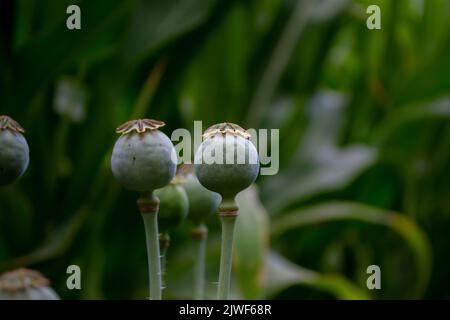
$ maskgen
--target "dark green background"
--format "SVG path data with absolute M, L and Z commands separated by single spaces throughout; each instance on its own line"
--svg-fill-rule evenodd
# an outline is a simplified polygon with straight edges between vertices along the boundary
M 280 174 L 263 177 L 241 199 L 242 210 L 236 235 L 233 291 L 234 297 L 303 299 L 312 298 L 449 298 L 450 168 L 450 0 L 295 1 L 291 0 L 220 0 L 120 1 L 116 0 L 62 1 L 0 0 L 0 114 L 10 115 L 25 127 L 31 155 L 30 168 L 18 183 L 0 189 L 0 270 L 23 266 L 41 270 L 63 298 L 144 299 L 147 295 L 146 253 L 142 222 L 135 205 L 137 194 L 123 190 L 113 178 L 109 166 L 110 151 L 117 136 L 114 128 L 129 119 L 147 117 L 165 121 L 164 133 L 169 134 L 178 127 L 192 128 L 193 120 L 203 120 L 203 128 L 218 122 L 231 121 L 248 128 L 280 128 Z M 191 298 L 193 246 L 188 222 L 173 232 L 168 258 L 166 298 Z M 85 118 L 79 122 L 55 109 L 54 99 L 62 79 L 70 79 L 71 89 L 84 95 Z M 206 292 L 213 298 L 218 269 L 220 230 L 216 216 L 211 218 Z M 78 264 L 82 270 L 82 290 L 68 291 L 65 285 L 67 265 Z M 66 27 L 66 6 L 76 3 L 81 7 L 82 30 L 70 32 Z M 377 4 L 381 7 L 382 31 L 366 29 L 366 5 Z M 372 264 L 380 265 L 382 290 L 369 291 L 366 287 L 366 267 Z

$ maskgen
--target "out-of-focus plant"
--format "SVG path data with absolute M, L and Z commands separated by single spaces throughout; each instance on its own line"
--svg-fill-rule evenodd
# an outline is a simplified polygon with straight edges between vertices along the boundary
M 202 120 L 204 128 L 222 121 L 242 123 L 245 128 L 280 129 L 280 169 L 278 175 L 258 177 L 257 185 L 237 197 L 241 213 L 236 226 L 231 298 L 443 298 L 450 297 L 448 259 L 450 147 L 450 58 L 450 7 L 448 1 L 386 0 L 280 0 L 220 1 L 216 0 L 132 1 L 107 0 L 81 1 L 82 30 L 67 32 L 64 13 L 69 2 L 48 0 L 35 1 L 19 0 L 11 2 L 13 10 L 0 12 L 7 17 L 0 32 L 0 114 L 8 114 L 25 126 L 31 159 L 28 169 L 16 183 L 0 187 L 0 270 L 5 271 L 26 265 L 44 271 L 62 298 L 141 298 L 147 295 L 144 234 L 132 231 L 142 228 L 138 217 L 123 214 L 134 200 L 134 193 L 122 190 L 111 174 L 109 161 L 115 139 L 111 133 L 119 122 L 151 116 L 168 122 L 166 133 L 180 127 L 193 129 L 193 120 Z M 165 298 L 192 298 L 192 274 L 199 243 L 188 241 L 192 226 L 187 220 L 171 232 Z M 208 245 L 205 253 L 204 298 L 215 298 L 220 256 L 220 222 L 214 214 L 203 222 L 208 228 Z M 54 110 L 62 80 L 68 77 L 85 90 L 84 120 L 71 123 Z M 84 290 L 66 290 L 66 266 L 77 263 L 83 271 Z M 382 291 L 366 290 L 367 266 L 376 264 L 382 269 Z M 382 30 L 368 30 L 366 9 L 369 4 L 379 5 L 382 13 Z M 69 95 L 68 105 L 77 105 L 77 95 Z
M 166 267 L 166 257 L 170 244 L 170 231 L 178 226 L 186 217 L 188 213 L 189 203 L 185 190 L 181 186 L 182 181 L 182 176 L 175 176 L 175 178 L 166 186 L 160 189 L 155 190 L 155 195 L 159 200 L 158 222 L 159 242 L 161 262 L 161 270 L 163 286 L 164 286 L 164 278 Z
M 208 233 L 208 228 L 206 224 L 207 219 L 214 213 L 218 212 L 221 199 L 220 195 L 207 189 L 201 185 L 196 177 L 193 165 L 183 165 L 180 172 L 184 180 L 182 184 L 187 194 L 189 204 L 188 209 L 188 220 L 192 223 L 191 236 L 197 247 L 197 252 L 194 264 L 194 298 L 198 300 L 204 299 L 205 273 L 206 254 Z

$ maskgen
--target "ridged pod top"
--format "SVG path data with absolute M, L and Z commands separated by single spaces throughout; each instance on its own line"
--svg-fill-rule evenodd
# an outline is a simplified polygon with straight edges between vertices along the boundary
M 161 127 L 165 126 L 165 123 L 161 121 L 150 119 L 139 119 L 137 120 L 131 120 L 123 124 L 116 129 L 116 132 L 119 133 L 123 134 L 123 135 L 131 133 L 134 131 L 138 133 L 143 133 L 149 130 L 156 130 Z
M 246 130 L 239 126 L 239 125 L 227 122 L 225 122 L 223 123 L 216 124 L 208 128 L 203 134 L 203 139 L 207 139 L 216 135 L 216 134 L 220 134 L 224 135 L 228 133 L 236 136 L 240 136 L 248 140 L 251 136 Z
M 23 268 L 4 273 L 0 277 L 0 289 L 9 292 L 15 292 L 24 290 L 28 288 L 36 288 L 50 285 L 49 282 L 40 272 L 28 269 Z
M 8 116 L 4 115 L 0 116 L 0 130 L 4 130 L 8 129 L 15 132 L 24 133 L 25 131 L 21 125 L 17 122 Z

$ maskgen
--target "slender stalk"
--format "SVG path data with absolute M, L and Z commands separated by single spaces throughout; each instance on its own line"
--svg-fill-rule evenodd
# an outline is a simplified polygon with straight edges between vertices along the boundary
M 234 235 L 235 224 L 238 212 L 237 207 L 234 206 L 230 208 L 228 204 L 225 206 L 223 202 L 219 210 L 220 210 L 220 217 L 222 225 L 222 238 L 221 249 L 220 270 L 219 275 L 218 298 L 220 300 L 226 300 L 229 298 L 232 262 L 232 255 Z
M 149 272 L 150 300 L 161 300 L 161 273 L 160 256 L 158 230 L 157 217 L 159 206 L 159 201 L 153 194 L 152 192 L 142 194 L 138 201 L 138 206 L 143 218 L 144 222 L 146 237 Z
M 202 224 L 194 228 L 192 232 L 192 236 L 196 243 L 197 248 L 197 252 L 194 269 L 194 300 L 200 300 L 204 299 L 205 273 L 206 246 L 207 238 L 208 234 L 208 230 L 206 226 Z
M 164 232 L 159 235 L 160 252 L 160 256 L 161 274 L 162 288 L 166 287 L 165 286 L 166 262 L 167 260 L 166 258 L 168 249 L 170 245 L 170 237 L 168 233 Z

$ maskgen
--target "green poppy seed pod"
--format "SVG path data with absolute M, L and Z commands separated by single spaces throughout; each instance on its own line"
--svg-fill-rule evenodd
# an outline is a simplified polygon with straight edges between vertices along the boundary
M 0 275 L 0 300 L 58 300 L 60 299 L 56 292 L 51 288 L 49 286 L 49 281 L 40 273 L 36 271 L 27 269 L 17 269 L 19 270 L 10 271 Z
M 162 132 L 157 129 L 165 125 L 164 122 L 148 119 L 142 119 L 129 121 L 118 128 L 117 132 L 122 134 L 115 144 L 111 159 L 111 166 L 113 174 L 118 181 L 125 187 L 130 190 L 142 192 L 147 191 L 152 191 L 167 185 L 175 175 L 177 162 L 175 149 L 170 139 Z
M 29 163 L 29 148 L 26 140 L 22 134 L 24 133 L 24 129 L 14 120 L 7 116 L 0 116 L 0 185 L 6 185 L 11 183 L 21 177 L 27 168 Z
M 184 175 L 185 179 L 182 185 L 186 192 L 189 202 L 188 219 L 195 225 L 199 225 L 205 222 L 210 215 L 218 212 L 219 204 L 220 206 L 221 197 L 218 193 L 208 190 L 200 183 L 192 170 L 186 165 L 182 167 L 185 169 Z
M 163 188 L 159 189 L 155 191 L 155 195 L 159 198 L 160 203 L 159 205 L 158 220 L 158 224 L 159 232 L 163 233 L 169 230 L 178 226 L 187 215 L 188 211 L 189 204 L 187 196 L 185 191 L 179 184 L 176 177 L 173 182 Z
M 247 188 L 256 180 L 259 172 L 259 159 L 257 150 L 250 140 L 250 134 L 238 125 L 230 123 L 222 123 L 213 126 L 206 130 L 203 135 L 204 140 L 200 146 L 195 156 L 196 175 L 201 184 L 209 190 L 219 193 L 225 201 L 233 201 L 235 196 L 241 191 Z

